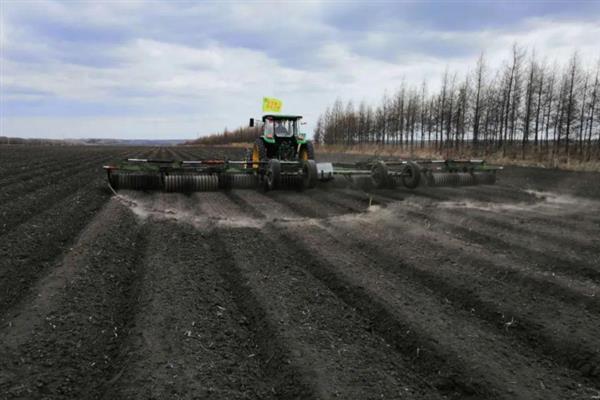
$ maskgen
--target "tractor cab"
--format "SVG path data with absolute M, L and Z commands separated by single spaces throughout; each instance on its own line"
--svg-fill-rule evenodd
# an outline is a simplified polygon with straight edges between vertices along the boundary
M 275 142 L 279 138 L 294 138 L 298 141 L 304 141 L 304 134 L 300 132 L 300 128 L 302 116 L 292 115 L 272 115 L 264 115 L 262 119 L 263 123 L 263 130 L 262 135 L 265 140 L 271 142 Z

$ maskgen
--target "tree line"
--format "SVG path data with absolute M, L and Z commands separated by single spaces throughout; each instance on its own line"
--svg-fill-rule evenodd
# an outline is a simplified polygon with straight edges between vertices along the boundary
M 257 137 L 259 137 L 261 133 L 259 126 L 253 127 L 241 127 L 229 132 L 226 127 L 223 132 L 213 134 L 199 138 L 186 144 L 215 145 L 224 145 L 234 143 L 253 143 Z
M 69 145 L 70 143 L 63 140 L 53 139 L 24 138 L 12 137 L 0 136 L 0 145 L 4 144 L 7 145 L 53 145 L 60 146 Z
M 392 96 L 385 94 L 378 105 L 372 106 L 363 101 L 356 108 L 351 100 L 345 103 L 339 98 L 320 115 L 315 127 L 314 140 L 320 144 L 351 145 L 372 144 L 397 146 L 403 149 L 430 148 L 442 152 L 478 154 L 501 151 L 503 155 L 511 157 L 535 154 L 542 157 L 573 157 L 583 160 L 600 159 L 600 60 L 591 68 L 586 69 L 576 51 L 565 65 L 550 64 L 540 59 L 534 51 L 529 52 L 515 44 L 512 48 L 510 59 L 504 62 L 503 66 L 495 70 L 489 67 L 483 54 L 479 58 L 474 70 L 461 77 L 446 70 L 439 89 L 429 93 L 427 81 L 417 86 L 410 86 L 404 83 Z

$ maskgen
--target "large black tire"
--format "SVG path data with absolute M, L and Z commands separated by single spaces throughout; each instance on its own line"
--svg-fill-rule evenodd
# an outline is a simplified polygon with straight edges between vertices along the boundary
M 377 161 L 373 166 L 371 170 L 371 176 L 374 186 L 379 189 L 388 188 L 391 186 L 391 180 L 388 173 L 388 169 L 386 164 L 382 161 Z
M 315 187 L 317 183 L 318 178 L 318 174 L 316 162 L 313 160 L 303 160 L 302 163 L 302 189 L 310 189 Z
M 257 138 L 253 146 L 251 154 L 252 168 L 258 171 L 261 169 L 261 165 L 259 161 L 263 162 L 268 159 L 267 152 L 266 144 L 262 138 Z
M 315 155 L 313 143 L 309 141 L 308 141 L 303 145 L 301 146 L 300 151 L 298 155 L 299 160 L 303 161 L 304 160 L 315 160 Z
M 404 173 L 402 176 L 402 182 L 404 186 L 410 189 L 414 189 L 418 186 L 420 182 L 421 172 L 419 166 L 415 163 L 411 161 L 408 161 L 404 169 Z
M 244 161 L 245 161 L 244 168 L 251 169 L 253 168 L 252 159 L 253 148 L 247 148 L 245 152 Z
M 265 182 L 265 190 L 275 190 L 279 188 L 281 183 L 281 165 L 279 160 L 275 159 L 270 159 L 268 165 L 264 178 Z

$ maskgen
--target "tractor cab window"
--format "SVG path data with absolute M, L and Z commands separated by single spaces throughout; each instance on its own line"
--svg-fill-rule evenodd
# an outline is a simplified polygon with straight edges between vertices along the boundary
M 277 136 L 284 137 L 290 137 L 298 135 L 298 121 L 294 120 L 282 120 L 276 122 L 275 132 Z M 277 123 L 280 123 L 279 127 L 278 128 Z
M 275 125 L 274 130 L 276 136 L 281 137 L 288 137 L 293 135 L 293 131 L 290 130 L 290 127 L 289 122 L 291 121 L 280 120 L 279 121 L 275 121 Z
M 264 121 L 264 135 L 268 137 L 273 137 L 274 125 L 272 120 L 268 119 Z

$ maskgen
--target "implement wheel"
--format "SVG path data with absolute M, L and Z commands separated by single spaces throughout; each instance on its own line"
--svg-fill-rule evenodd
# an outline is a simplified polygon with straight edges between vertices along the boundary
M 387 165 L 382 161 L 377 161 L 373 166 L 371 170 L 371 176 L 374 186 L 379 189 L 387 188 L 391 186 L 391 180 L 389 176 L 388 169 Z
M 318 173 L 316 163 L 314 160 L 303 160 L 302 163 L 302 189 L 308 189 L 313 188 L 317 185 Z
M 410 189 L 414 189 L 419 185 L 420 181 L 421 174 L 419 166 L 415 163 L 409 160 L 405 166 L 404 171 L 402 177 L 402 182 L 404 186 Z
M 267 161 L 267 149 L 264 140 L 261 138 L 257 138 L 253 146 L 251 155 L 251 159 L 252 163 L 251 165 L 254 170 L 258 171 L 261 166 L 260 161 Z
M 269 160 L 267 169 L 264 176 L 265 184 L 265 190 L 275 190 L 279 188 L 281 183 L 281 165 L 279 160 L 275 159 Z

